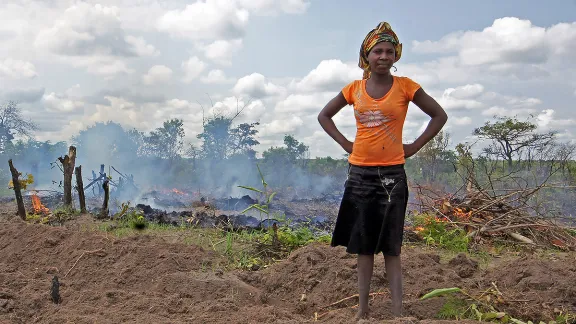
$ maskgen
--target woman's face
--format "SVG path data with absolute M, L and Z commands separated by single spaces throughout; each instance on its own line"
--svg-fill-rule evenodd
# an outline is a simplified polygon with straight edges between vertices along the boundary
M 393 44 L 389 42 L 380 42 L 374 46 L 368 55 L 368 61 L 370 66 L 370 70 L 372 73 L 383 74 L 388 74 L 391 68 L 395 61 L 395 49 Z

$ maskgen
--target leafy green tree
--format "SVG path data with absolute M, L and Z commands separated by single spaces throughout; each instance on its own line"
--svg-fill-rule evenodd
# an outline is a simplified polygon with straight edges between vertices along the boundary
M 85 156 L 92 153 L 100 159 L 99 163 L 109 164 L 110 163 L 117 163 L 120 161 L 127 161 L 135 159 L 139 148 L 139 143 L 118 123 L 110 121 L 106 122 L 98 122 L 82 130 L 76 135 L 72 137 L 72 141 L 77 148 L 81 156 Z
M 172 119 L 164 122 L 162 127 L 160 127 L 152 131 L 146 136 L 143 139 L 148 155 L 171 160 L 177 158 L 181 152 L 184 144 L 183 140 L 185 133 L 183 126 L 183 120 L 179 119 Z
M 22 115 L 22 111 L 15 101 L 8 101 L 8 103 L 0 107 L 0 153 L 5 152 L 8 146 L 12 145 L 12 140 L 17 136 L 28 138 L 30 138 L 33 131 L 38 130 L 38 125 L 29 120 L 25 120 Z
M 202 150 L 204 157 L 210 160 L 224 160 L 234 155 L 244 155 L 250 158 L 255 158 L 256 151 L 252 148 L 260 143 L 255 139 L 258 132 L 257 128 L 258 122 L 249 124 L 245 123 L 240 124 L 236 127 L 232 127 L 233 117 L 218 116 L 209 120 L 204 123 L 203 132 L 197 135 L 198 138 L 203 140 L 202 146 Z
M 528 159 L 537 149 L 542 148 L 555 141 L 556 131 L 551 131 L 544 133 L 537 133 L 537 125 L 529 121 L 520 121 L 514 117 L 499 117 L 497 121 L 493 122 L 486 122 L 484 126 L 475 129 L 472 133 L 480 138 L 491 140 L 491 144 L 483 150 L 485 154 L 496 158 L 501 158 L 507 162 L 510 169 L 513 165 L 514 159 L 521 160 L 525 155 Z
M 231 148 L 232 154 L 235 155 L 239 154 L 247 156 L 250 159 L 255 159 L 256 152 L 253 148 L 261 143 L 254 137 L 258 134 L 258 130 L 255 128 L 260 124 L 257 122 L 249 124 L 245 123 L 239 124 L 238 126 L 230 130 L 230 138 L 232 143 Z
M 429 181 L 436 181 L 439 173 L 446 171 L 452 166 L 455 161 L 456 157 L 453 151 L 449 150 L 448 148 L 450 141 L 450 134 L 441 130 L 437 135 L 420 150 L 415 156 L 419 167 L 421 169 L 423 178 Z
M 302 161 L 309 157 L 309 147 L 295 139 L 295 137 L 288 134 L 284 136 L 284 143 L 285 147 L 272 147 L 267 150 L 263 152 L 263 159 L 269 163 L 294 164 L 298 161 Z

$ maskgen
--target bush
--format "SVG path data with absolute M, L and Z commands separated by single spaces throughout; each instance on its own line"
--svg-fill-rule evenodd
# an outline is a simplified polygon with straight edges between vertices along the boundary
M 469 239 L 466 232 L 462 229 L 457 227 L 453 227 L 450 223 L 442 219 L 429 215 L 424 214 L 415 216 L 415 227 L 428 246 L 429 245 L 444 248 L 456 252 L 468 252 Z

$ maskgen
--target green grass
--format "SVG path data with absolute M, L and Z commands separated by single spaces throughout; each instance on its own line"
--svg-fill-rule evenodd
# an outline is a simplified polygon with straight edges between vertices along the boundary
M 468 303 L 464 300 L 453 296 L 447 296 L 446 300 L 441 309 L 437 312 L 436 318 L 441 319 L 447 319 L 445 320 L 452 319 L 456 320 L 469 319 L 475 319 L 468 315 L 468 311 L 469 307 Z
M 414 215 L 414 221 L 415 227 L 423 228 L 420 232 L 426 245 L 445 249 L 454 252 L 468 252 L 469 244 L 469 239 L 466 232 L 462 229 L 458 227 L 454 227 L 449 223 L 438 220 L 433 216 L 424 214 Z
M 327 235 L 318 236 L 314 234 L 312 230 L 306 227 L 291 228 L 287 225 L 279 225 L 275 232 L 273 228 L 262 230 L 229 231 L 218 228 L 197 228 L 184 223 L 178 226 L 159 224 L 147 221 L 139 212 L 131 211 L 124 214 L 120 218 L 100 224 L 95 229 L 119 238 L 142 234 L 157 235 L 176 242 L 196 245 L 208 250 L 212 250 L 222 257 L 225 261 L 217 265 L 223 269 L 242 269 L 253 270 L 261 268 L 286 257 L 294 250 L 314 242 L 329 243 L 331 237 Z

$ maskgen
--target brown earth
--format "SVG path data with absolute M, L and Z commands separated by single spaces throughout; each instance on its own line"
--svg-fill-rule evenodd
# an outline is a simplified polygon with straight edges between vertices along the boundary
M 224 271 L 219 266 L 224 258 L 210 250 L 166 236 L 143 233 L 134 236 L 117 238 L 103 232 L 86 230 L 87 225 L 97 223 L 87 214 L 61 227 L 24 223 L 14 216 L 15 204 L 9 203 L 0 205 L 0 323 L 300 323 L 313 322 L 316 313 L 320 323 L 352 323 L 356 300 L 351 299 L 330 307 L 326 306 L 356 293 L 356 259 L 341 248 L 333 248 L 320 244 L 313 244 L 295 251 L 285 260 L 258 271 Z M 495 285 L 503 295 L 503 303 L 498 306 L 500 310 L 524 319 L 552 320 L 555 309 L 576 312 L 576 257 L 573 253 L 523 254 L 494 259 L 485 265 L 464 255 L 448 257 L 418 246 L 406 246 L 403 252 L 405 311 L 407 318 L 394 321 L 400 323 L 443 323 L 433 319 L 445 301 L 444 296 L 421 301 L 419 297 L 436 288 L 461 287 L 475 296 Z M 371 318 L 361 323 L 380 323 L 389 319 L 389 299 L 383 261 L 378 257 L 371 290 L 382 294 L 373 297 Z M 50 292 L 54 275 L 59 277 L 61 302 L 57 304 L 52 302 Z

